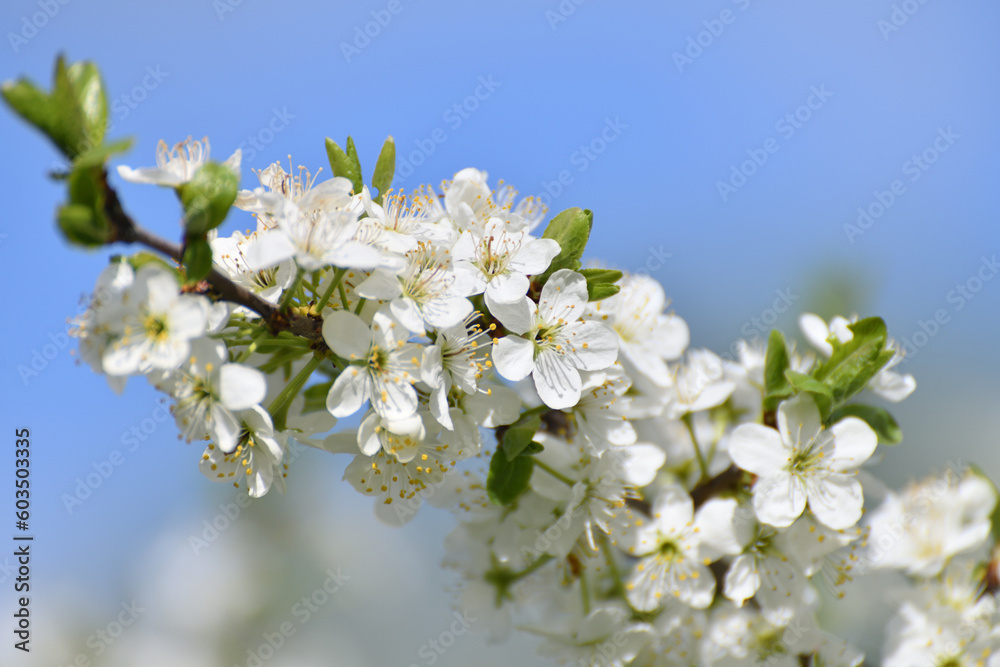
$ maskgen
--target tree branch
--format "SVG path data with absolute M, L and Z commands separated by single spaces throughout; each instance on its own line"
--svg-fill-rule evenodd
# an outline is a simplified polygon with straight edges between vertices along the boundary
M 282 313 L 279 308 L 248 289 L 237 284 L 214 268 L 206 279 L 214 294 L 221 299 L 243 306 L 257 313 L 273 333 L 288 331 L 311 341 L 322 349 L 326 348 L 322 335 L 322 319 L 316 316 Z M 113 228 L 110 242 L 137 243 L 162 253 L 178 262 L 182 262 L 183 248 L 179 245 L 157 236 L 139 225 L 125 212 L 115 190 L 107 181 L 107 171 L 102 173 L 102 183 L 105 194 L 105 212 Z

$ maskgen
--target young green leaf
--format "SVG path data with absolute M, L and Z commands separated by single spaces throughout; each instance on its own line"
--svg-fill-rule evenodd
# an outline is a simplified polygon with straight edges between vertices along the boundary
M 560 244 L 560 252 L 552 261 L 548 269 L 538 277 L 538 283 L 542 286 L 551 274 L 560 269 L 566 268 L 576 271 L 581 267 L 581 259 L 588 241 L 593 222 L 593 213 L 589 210 L 574 208 L 570 208 L 555 216 L 543 232 L 543 238 L 555 239 Z
M 588 293 L 588 300 L 592 302 L 601 300 L 617 294 L 621 288 L 616 284 L 622 277 L 622 272 L 617 270 L 594 268 L 589 269 L 583 269 L 579 272 L 586 277 Z
M 183 253 L 182 262 L 185 268 L 188 282 L 195 283 L 205 279 L 211 271 L 212 267 L 212 250 L 210 245 L 207 240 L 201 239 L 189 240 Z
M 81 61 L 73 64 L 65 71 L 75 93 L 77 104 L 81 114 L 85 142 L 78 147 L 78 152 L 83 153 L 100 146 L 103 141 L 108 122 L 108 108 L 107 99 L 98 69 L 95 64 Z
M 503 443 L 502 448 L 509 462 L 521 454 L 531 443 L 537 429 L 521 427 L 511 427 L 505 431 L 503 438 Z
M 828 420 L 831 424 L 849 416 L 857 417 L 868 423 L 878 436 L 879 442 L 886 445 L 894 445 L 902 442 L 903 434 L 896 421 L 889 412 L 882 408 L 874 406 L 859 404 L 852 404 L 839 407 L 832 412 Z
M 326 138 L 326 148 L 333 175 L 337 177 L 343 177 L 351 180 L 355 193 L 360 193 L 362 189 L 362 175 L 360 166 L 355 150 L 353 158 L 331 139 Z M 349 151 L 354 146 L 353 141 L 349 136 L 348 141 Z
M 88 247 L 97 247 L 105 244 L 108 239 L 108 231 L 104 220 L 89 206 L 77 204 L 68 204 L 59 208 L 57 212 L 57 224 L 67 240 L 73 244 Z
M 775 410 L 781 399 L 793 393 L 793 387 L 785 375 L 785 371 L 789 369 L 789 359 L 784 338 L 780 331 L 775 329 L 770 332 L 766 354 L 764 374 L 764 411 Z
M 103 144 L 95 147 L 79 155 L 75 160 L 73 164 L 74 168 L 82 168 L 103 166 L 107 159 L 112 155 L 128 151 L 131 147 L 133 142 L 133 138 L 126 138 L 107 144 Z
M 823 383 L 816 380 L 811 376 L 795 371 L 791 369 L 787 369 L 784 374 L 789 383 L 797 390 L 812 393 L 819 394 L 830 397 L 832 393 L 829 387 Z
M 196 172 L 190 181 L 179 186 L 178 192 L 185 211 L 186 230 L 189 237 L 196 238 L 203 236 L 210 230 L 221 224 L 227 215 L 237 195 L 238 189 L 238 177 L 231 169 L 220 163 L 208 162 Z
M 492 502 L 499 505 L 510 505 L 522 494 L 527 490 L 534 467 L 533 459 L 528 456 L 519 456 L 509 461 L 502 447 L 498 447 L 491 460 L 487 478 L 487 493 Z
M 393 137 L 389 136 L 384 143 L 378 158 L 372 179 L 372 186 L 378 190 L 378 194 L 374 199 L 375 203 L 381 204 L 385 195 L 391 187 L 394 175 L 395 165 L 395 149 Z

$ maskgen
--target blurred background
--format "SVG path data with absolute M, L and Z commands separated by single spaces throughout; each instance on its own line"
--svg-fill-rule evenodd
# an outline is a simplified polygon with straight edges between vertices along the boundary
M 242 147 L 244 188 L 257 184 L 252 172 L 280 159 L 329 174 L 322 140 L 354 137 L 367 174 L 387 133 L 397 141 L 397 187 L 438 182 L 471 165 L 549 202 L 550 214 L 574 205 L 594 210 L 590 258 L 660 279 L 691 331 L 693 343 L 726 354 L 737 337 L 765 338 L 772 325 L 797 335 L 796 313 L 881 315 L 911 354 L 901 369 L 918 377 L 916 394 L 893 410 L 907 437 L 873 469 L 893 487 L 947 466 L 975 461 L 998 480 L 1000 285 L 997 168 L 1000 6 L 993 2 L 722 0 L 694 3 L 616 3 L 580 0 L 487 3 L 368 0 L 352 3 L 179 0 L 169 3 L 50 0 L 8 0 L 1 11 L 3 79 L 26 75 L 48 88 L 56 54 L 97 61 L 105 75 L 115 134 L 136 137 L 124 164 L 151 166 L 157 141 L 207 137 L 218 160 Z M 346 461 L 308 450 L 292 465 L 287 496 L 272 493 L 245 509 L 233 488 L 209 483 L 195 467 L 202 449 L 180 443 L 152 388 L 134 379 L 121 398 L 75 358 L 66 320 L 79 313 L 107 256 L 124 248 L 88 254 L 69 248 L 58 238 L 52 217 L 62 189 L 44 177 L 59 161 L 47 143 L 5 110 L 0 113 L 0 178 L 8 208 L 0 228 L 9 302 L 0 336 L 5 454 L 0 459 L 0 489 L 13 484 L 13 429 L 32 429 L 32 654 L 14 652 L 10 638 L 14 557 L 0 555 L 3 665 L 463 665 L 548 664 L 533 655 L 535 641 L 523 633 L 497 648 L 465 632 L 441 652 L 428 647 L 453 625 L 453 579 L 439 567 L 452 517 L 427 507 L 402 530 L 376 523 L 370 503 L 339 481 Z M 121 189 L 126 208 L 147 226 L 172 239 L 178 232 L 179 209 L 170 191 L 130 185 Z M 888 616 L 892 599 L 857 602 L 851 596 L 837 614 L 845 625 Z M 294 630 L 275 651 L 266 649 L 286 622 Z M 249 218 L 232 217 L 223 229 L 249 226 Z

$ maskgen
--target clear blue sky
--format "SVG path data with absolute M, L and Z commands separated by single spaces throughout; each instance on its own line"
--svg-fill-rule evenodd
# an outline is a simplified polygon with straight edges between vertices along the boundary
M 210 136 L 214 157 L 223 158 L 243 144 L 245 186 L 256 182 L 250 171 L 286 159 L 329 173 L 322 139 L 354 136 L 366 171 L 371 169 L 384 136 L 394 135 L 400 157 L 416 166 L 400 184 L 436 183 L 466 166 L 476 166 L 530 194 L 557 194 L 551 213 L 570 206 L 591 208 L 596 219 L 589 255 L 625 270 L 647 269 L 665 284 L 675 310 L 690 322 L 694 342 L 722 351 L 770 307 L 778 290 L 791 290 L 794 310 L 815 308 L 816 283 L 834 267 L 863 291 L 865 314 L 882 314 L 895 336 L 911 338 L 941 309 L 948 319 L 907 365 L 921 387 L 898 413 L 910 445 L 923 453 L 916 465 L 894 450 L 887 476 L 896 484 L 949 457 L 976 454 L 995 476 L 1000 322 L 1000 278 L 977 284 L 976 275 L 998 277 L 981 261 L 999 254 L 998 193 L 1000 5 L 988 1 L 901 3 L 888 0 L 808 3 L 716 0 L 698 3 L 525 2 L 487 3 L 365 0 L 357 3 L 180 0 L 171 3 L 49 2 L 7 1 L 0 12 L 2 78 L 25 74 L 48 86 L 56 53 L 100 63 L 111 100 L 116 133 L 137 138 L 125 164 L 152 165 L 156 141 Z M 0 224 L 0 253 L 7 268 L 8 306 L 0 336 L 4 433 L 26 424 L 34 433 L 35 526 L 45 545 L 38 558 L 40 577 L 118 584 L 117 576 L 167 523 L 220 495 L 196 470 L 197 451 L 176 441 L 173 425 L 162 426 L 71 516 L 59 498 L 120 445 L 122 434 L 154 413 L 156 394 L 136 379 L 120 399 L 63 347 L 24 383 L 17 369 L 61 334 L 110 253 L 71 250 L 58 237 L 52 220 L 61 189 L 43 177 L 57 159 L 52 149 L 5 110 L 0 115 L 0 178 L 9 210 Z M 133 185 L 121 190 L 128 211 L 163 235 L 177 236 L 178 208 L 169 192 Z M 856 226 L 860 207 L 875 212 L 893 200 L 864 230 Z M 1 485 L 10 483 L 11 456 L 3 456 Z M 752 175 L 730 181 L 734 167 Z

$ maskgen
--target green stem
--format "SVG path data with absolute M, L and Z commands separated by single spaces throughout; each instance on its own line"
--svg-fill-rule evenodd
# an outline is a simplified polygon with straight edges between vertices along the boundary
M 279 307 L 280 311 L 285 312 L 290 305 L 295 293 L 297 290 L 305 272 L 301 267 L 298 267 L 292 284 L 285 292 Z
M 287 416 L 287 411 L 292 401 L 322 361 L 322 355 L 314 355 L 310 360 L 288 383 L 271 403 L 268 409 L 274 420 L 274 429 L 279 430 L 284 429 Z
M 565 484 L 571 487 L 575 486 L 576 482 L 575 481 L 560 473 L 547 464 L 541 461 L 536 458 L 532 458 L 533 463 L 538 467 Z
M 247 348 L 237 357 L 236 362 L 240 363 L 244 361 L 255 351 L 260 340 L 269 334 L 266 328 L 263 328 L 256 336 L 255 335 L 249 343 Z
M 511 582 L 521 579 L 529 575 L 541 567 L 554 558 L 551 554 L 544 554 L 534 561 L 531 565 L 520 571 L 511 574 L 510 577 Z
M 359 316 L 366 302 L 366 298 L 360 297 L 354 313 Z
M 338 268 L 335 272 L 332 281 L 323 294 L 316 306 L 316 310 L 318 313 L 322 313 L 322 309 L 326 306 L 335 289 L 340 285 L 343 277 L 348 270 L 343 268 Z
M 681 418 L 685 424 L 690 435 L 692 443 L 701 472 L 701 482 L 709 478 L 708 466 L 703 454 L 699 446 L 694 430 L 691 413 L 687 413 Z
M 586 569 L 581 570 L 579 579 L 581 588 L 581 595 L 583 607 L 583 611 L 585 615 L 589 614 L 591 609 L 590 598 L 590 594 L 588 582 L 586 575 Z
M 610 543 L 607 538 L 601 537 L 601 546 L 610 572 L 615 584 L 615 593 L 620 594 L 624 593 L 625 589 L 623 581 L 612 551 Z
M 338 283 L 338 288 L 344 310 L 349 310 L 349 303 L 345 288 L 342 281 Z

